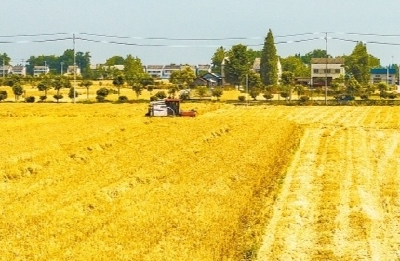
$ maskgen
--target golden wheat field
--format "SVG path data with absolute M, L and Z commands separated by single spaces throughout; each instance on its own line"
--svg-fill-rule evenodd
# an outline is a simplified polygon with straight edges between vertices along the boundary
M 197 109 L 198 118 L 143 118 L 147 104 L 39 104 L 8 103 L 0 105 L 1 134 L 0 179 L 0 260 L 400 260 L 400 171 L 399 167 L 400 107 L 326 107 L 236 106 L 214 103 L 195 104 L 183 103 L 183 109 Z

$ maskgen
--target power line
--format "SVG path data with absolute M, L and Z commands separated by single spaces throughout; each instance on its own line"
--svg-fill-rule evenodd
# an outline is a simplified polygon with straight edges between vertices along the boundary
M 367 33 L 357 33 L 347 32 L 349 33 L 343 32 L 332 32 L 328 34 L 338 34 L 353 35 L 366 36 L 383 37 L 400 37 L 400 35 L 398 34 L 383 34 Z
M 40 34 L 26 34 L 10 35 L 0 35 L 0 38 L 7 38 L 24 37 L 30 37 L 47 36 L 63 35 L 67 35 L 71 33 L 42 33 Z
M 275 42 L 275 44 L 287 44 L 294 43 L 305 42 L 318 40 L 325 39 L 322 37 L 318 37 L 316 38 L 304 39 L 300 40 L 284 41 L 279 42 Z
M 302 33 L 294 34 L 282 35 L 274 36 L 274 38 L 281 38 L 292 37 L 303 36 L 310 35 L 323 34 L 320 32 L 314 32 L 310 33 Z
M 262 38 L 260 37 L 233 37 L 211 38 L 184 38 L 162 37 L 148 37 L 122 36 L 101 34 L 87 33 L 77 33 L 78 37 L 74 39 L 88 42 L 108 44 L 144 47 L 170 47 L 175 48 L 198 47 L 218 47 L 221 45 L 196 44 L 181 44 L 155 43 L 143 43 L 123 41 L 107 40 L 96 39 L 102 37 L 100 38 L 126 39 L 154 41 L 186 41 L 191 42 L 195 41 L 199 42 L 214 41 L 239 40 L 257 40 Z M 9 35 L 0 35 L 0 38 L 30 38 L 68 35 L 68 37 L 59 38 L 43 39 L 17 40 L 0 40 L 0 44 L 15 44 L 38 43 L 55 42 L 72 40 L 73 38 L 71 33 L 60 33 L 23 34 Z M 322 35 L 319 37 L 315 37 L 306 39 L 302 39 L 282 41 L 276 41 L 275 44 L 280 45 L 314 41 L 324 39 L 323 35 L 326 33 L 318 32 L 307 32 L 309 33 L 304 33 L 281 35 L 275 36 L 275 38 L 286 38 L 315 35 Z M 327 39 L 346 42 L 363 42 L 369 44 L 399 46 L 400 43 L 384 41 L 377 41 L 354 39 L 347 39 L 340 37 L 330 37 Z M 400 37 L 400 35 L 394 34 L 384 34 L 345 32 L 327 32 L 327 34 L 332 35 L 366 36 L 371 37 L 378 37 L 382 38 L 387 37 Z M 246 44 L 250 47 L 256 47 L 263 46 L 263 43 L 259 43 L 255 44 Z M 89 37 L 94 37 L 95 39 L 87 38 Z
M 136 46 L 143 46 L 152 47 L 150 46 L 159 47 L 166 47 L 169 45 L 161 44 L 143 44 L 131 43 L 123 42 L 111 41 L 97 40 L 89 39 L 78 37 L 75 39 L 90 42 L 98 43 L 113 44 L 119 45 Z
M 72 40 L 72 38 L 70 37 L 66 38 L 48 39 L 37 40 L 23 41 L 0 41 L 0 44 L 20 44 L 33 43 L 37 43 L 54 42 L 61 41 Z
M 79 35 L 93 36 L 98 37 L 111 38 L 126 39 L 147 40 L 155 40 L 176 41 L 212 41 L 233 40 L 249 40 L 260 39 L 260 37 L 233 37 L 213 38 L 183 38 L 163 37 L 141 37 L 125 36 L 107 35 L 103 34 L 83 33 L 79 33 Z
M 400 43 L 391 43 L 387 42 L 371 41 L 364 41 L 348 39 L 339 38 L 333 37 L 331 37 L 327 39 L 329 39 L 341 41 L 348 42 L 355 42 L 353 43 L 362 42 L 368 44 L 384 45 L 399 46 L 400 46 Z

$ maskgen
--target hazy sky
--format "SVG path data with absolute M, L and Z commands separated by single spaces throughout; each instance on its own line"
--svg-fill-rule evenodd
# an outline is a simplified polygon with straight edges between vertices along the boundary
M 171 0 L 167 1 L 157 0 L 71 0 L 67 1 L 55 0 L 28 1 L 18 0 L 7 1 L 2 0 L 1 11 L 2 27 L 0 31 L 0 52 L 10 55 L 13 64 L 21 63 L 32 55 L 60 55 L 68 48 L 73 49 L 72 35 L 76 36 L 75 51 L 90 52 L 92 57 L 92 63 L 103 63 L 108 58 L 115 55 L 125 56 L 131 54 L 140 58 L 145 65 L 152 64 L 186 63 L 193 64 L 210 63 L 212 55 L 220 45 L 227 49 L 236 44 L 244 44 L 255 50 L 261 49 L 267 32 L 270 28 L 274 34 L 278 55 L 285 57 L 297 53 L 304 54 L 315 49 L 325 49 L 324 32 L 328 32 L 328 53 L 334 56 L 351 53 L 357 41 L 365 41 L 369 53 L 381 59 L 382 66 L 393 62 L 400 63 L 400 28 L 399 24 L 400 0 L 331 0 L 249 0 L 245 1 L 233 0 Z M 364 34 L 395 35 L 399 36 L 372 36 Z M 22 37 L 18 35 L 29 35 L 39 36 Z M 390 44 L 375 44 L 371 42 L 386 43 Z M 44 40 L 48 42 L 37 42 Z

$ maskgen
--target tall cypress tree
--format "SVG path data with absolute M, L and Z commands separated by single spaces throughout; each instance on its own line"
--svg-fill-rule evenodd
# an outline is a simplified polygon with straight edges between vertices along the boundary
M 274 42 L 274 38 L 271 29 L 270 29 L 265 39 L 263 48 L 261 53 L 260 66 L 260 76 L 263 84 L 268 86 L 269 85 L 276 85 L 278 82 L 278 58 Z

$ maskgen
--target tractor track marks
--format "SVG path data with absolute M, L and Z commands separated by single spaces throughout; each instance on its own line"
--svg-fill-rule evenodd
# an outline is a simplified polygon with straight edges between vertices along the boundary
M 350 110 L 349 108 L 325 108 L 325 119 L 312 112 L 300 121 L 289 113 L 287 117 L 291 120 L 301 123 L 305 130 L 299 147 L 283 181 L 274 209 L 272 217 L 266 227 L 263 243 L 258 253 L 258 260 L 400 260 L 400 201 L 398 192 L 400 187 L 399 157 L 400 153 L 398 125 L 397 109 L 363 107 Z

